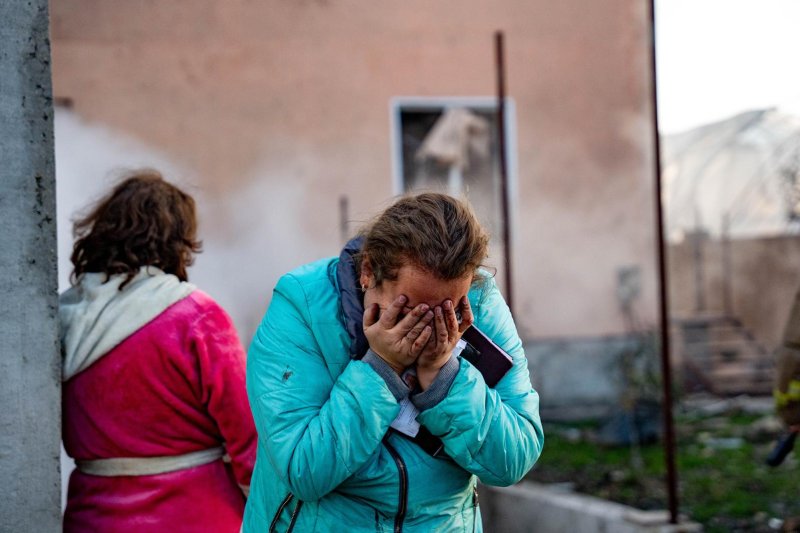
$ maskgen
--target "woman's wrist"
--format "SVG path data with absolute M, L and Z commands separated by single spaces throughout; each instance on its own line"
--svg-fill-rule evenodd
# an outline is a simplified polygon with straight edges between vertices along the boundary
M 398 376 L 402 376 L 406 368 L 400 364 L 388 358 L 373 350 L 373 352 L 389 366 Z
M 430 365 L 422 367 L 418 366 L 416 370 L 417 378 L 420 388 L 424 391 L 428 389 L 438 375 L 441 368 L 446 362 L 446 360 L 438 365 Z
M 426 384 L 426 390 L 420 391 L 416 393 L 412 393 L 411 398 L 412 403 L 421 411 L 431 408 L 438 404 L 446 398 L 458 372 L 460 366 L 457 358 L 451 356 L 437 371 L 429 386 Z M 425 374 L 425 369 L 422 373 Z

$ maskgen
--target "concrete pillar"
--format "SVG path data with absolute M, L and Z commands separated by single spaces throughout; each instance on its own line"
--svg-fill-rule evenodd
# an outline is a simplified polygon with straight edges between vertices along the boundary
M 57 282 L 53 121 L 47 0 L 0 0 L 0 160 L 0 330 L 0 532 L 55 532 L 61 530 L 59 458 L 60 444 L 60 365 L 57 316 Z

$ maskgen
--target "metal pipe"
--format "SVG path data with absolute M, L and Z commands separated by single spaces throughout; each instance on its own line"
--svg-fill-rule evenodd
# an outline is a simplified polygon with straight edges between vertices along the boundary
M 513 291 L 512 260 L 510 230 L 510 218 L 508 178 L 505 127 L 505 73 L 504 36 L 502 31 L 495 31 L 495 47 L 497 90 L 497 123 L 498 145 L 500 168 L 502 212 L 502 232 L 505 268 L 504 272 L 505 278 L 505 294 L 506 302 L 513 313 Z
M 346 244 L 350 238 L 349 231 L 349 198 L 346 194 L 339 197 L 339 219 L 340 239 L 342 244 Z
M 693 257 L 694 275 L 695 301 L 695 312 L 699 314 L 706 311 L 705 289 L 705 277 L 704 273 L 705 267 L 703 248 L 705 245 L 705 236 L 699 224 L 691 236 Z
M 727 317 L 733 316 L 732 281 L 731 241 L 730 230 L 730 213 L 726 212 L 723 216 L 722 223 L 721 251 L 722 259 L 723 293 L 723 306 L 724 312 Z
M 668 293 L 667 288 L 666 251 L 664 235 L 664 220 L 661 199 L 661 167 L 660 144 L 658 124 L 656 56 L 655 43 L 655 0 L 649 0 L 649 43 L 651 78 L 651 102 L 655 181 L 654 192 L 656 223 L 657 256 L 659 285 L 659 303 L 661 336 L 661 356 L 663 395 L 663 414 L 664 448 L 667 476 L 668 505 L 671 524 L 678 524 L 678 512 L 677 473 L 675 455 L 675 441 L 673 417 L 672 376 L 670 361 L 669 316 Z

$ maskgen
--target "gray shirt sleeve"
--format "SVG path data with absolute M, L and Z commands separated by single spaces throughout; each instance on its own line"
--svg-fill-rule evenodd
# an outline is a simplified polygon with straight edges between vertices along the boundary
M 442 401 L 447 395 L 458 371 L 460 367 L 459 361 L 457 357 L 451 356 L 442 368 L 427 390 L 416 394 L 411 394 L 411 402 L 421 411 L 433 407 Z
M 409 388 L 402 379 L 386 361 L 370 349 L 369 349 L 361 360 L 370 365 L 384 380 L 397 401 L 399 402 L 408 396 L 410 392 Z

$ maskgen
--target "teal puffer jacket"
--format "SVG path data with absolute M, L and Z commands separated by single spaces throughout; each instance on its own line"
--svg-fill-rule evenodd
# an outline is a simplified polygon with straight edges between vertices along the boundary
M 349 357 L 351 341 L 345 327 L 336 273 L 337 258 L 317 261 L 283 276 L 276 285 L 270 306 L 250 346 L 247 365 L 248 393 L 259 436 L 257 458 L 244 518 L 243 533 L 274 531 L 323 532 L 338 530 L 353 532 L 385 532 L 482 531 L 475 490 L 477 479 L 488 485 L 507 486 L 520 480 L 532 467 L 542 451 L 543 435 L 538 410 L 538 396 L 531 386 L 526 358 L 508 307 L 491 279 L 475 285 L 468 294 L 477 326 L 515 359 L 513 367 L 494 389 L 487 387 L 480 372 L 463 359 L 447 396 L 438 404 L 421 412 L 417 420 L 443 441 L 447 457 L 432 457 L 411 441 L 388 429 L 401 408 L 387 385 L 369 364 Z

